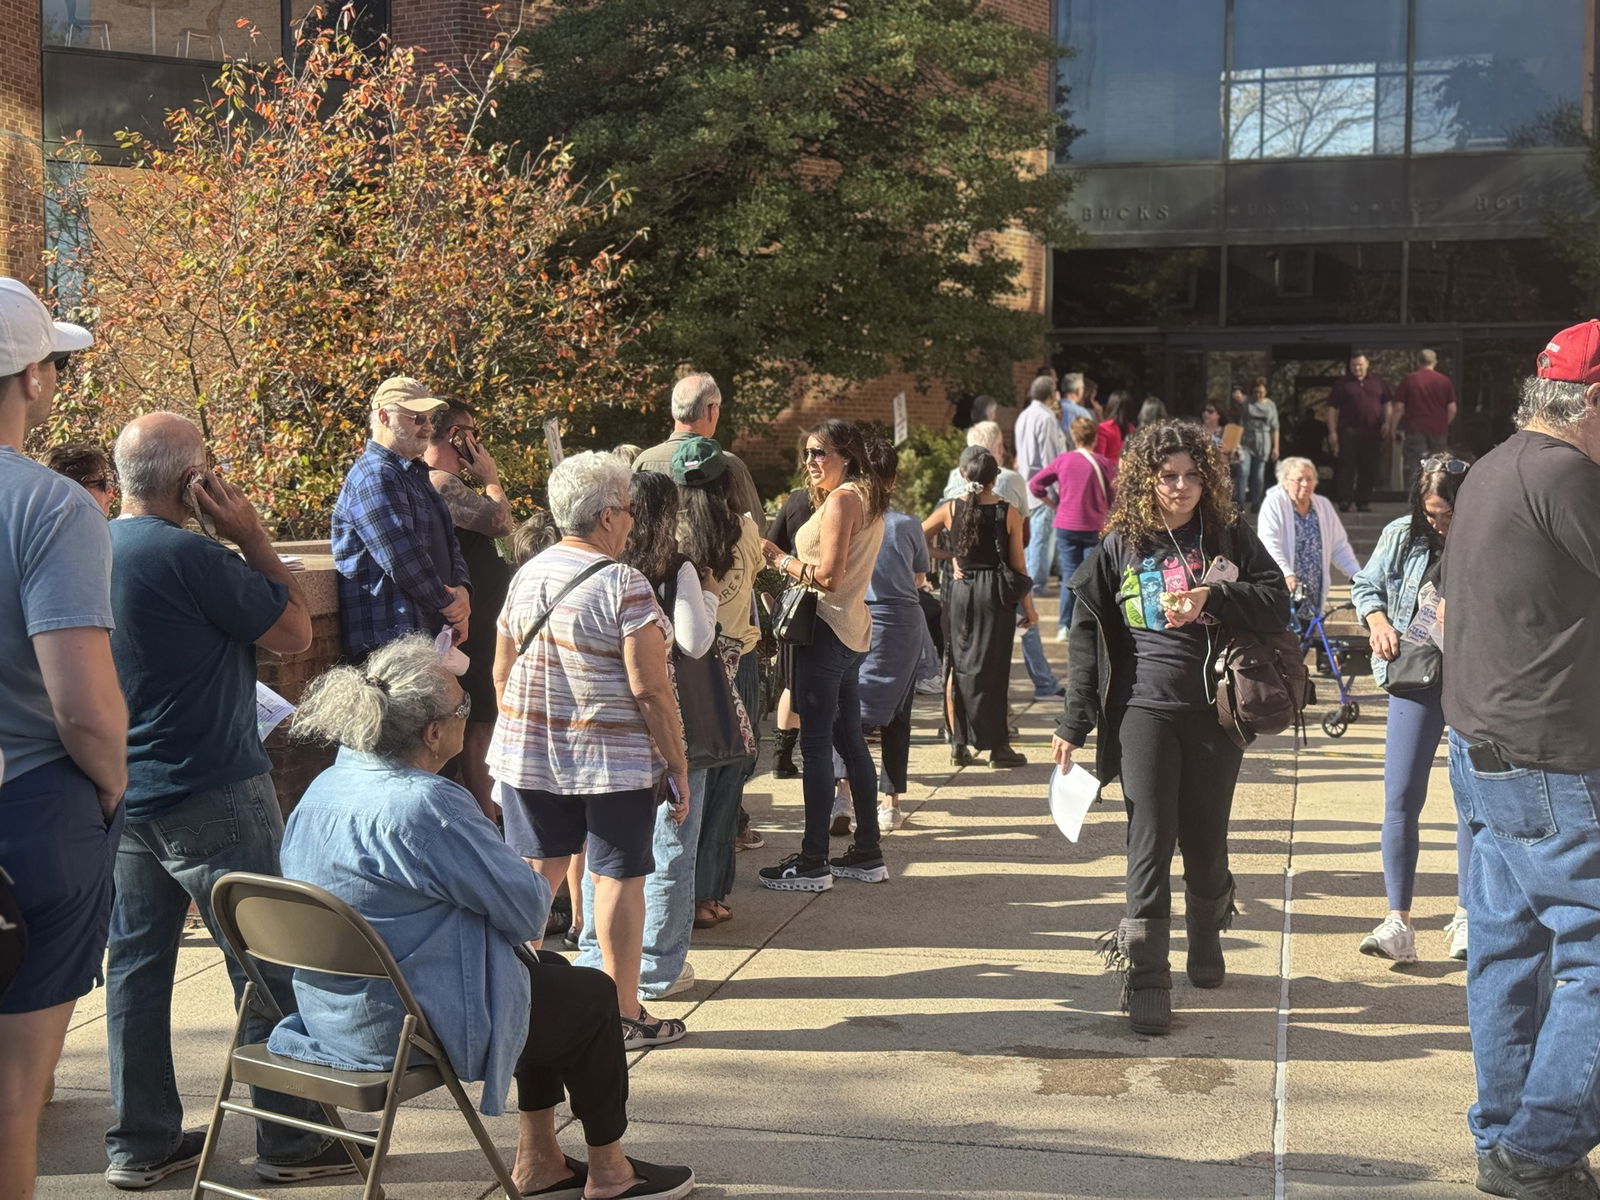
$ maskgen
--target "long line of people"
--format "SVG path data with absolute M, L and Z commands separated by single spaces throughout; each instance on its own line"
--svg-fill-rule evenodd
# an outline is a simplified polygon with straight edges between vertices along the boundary
M 305 598 L 245 495 L 211 469 L 200 430 L 177 414 L 147 413 L 121 431 L 110 463 L 87 447 L 56 453 L 54 474 L 18 453 L 24 434 L 48 415 L 57 365 L 91 335 L 58 321 L 16 281 L 0 280 L 0 604 L 17 682 L 3 690 L 5 781 L 0 793 L 0 913 L 23 917 L 34 941 L 0 995 L 0 1192 L 30 1193 L 38 1112 L 75 1000 L 93 986 L 104 944 L 114 1125 L 106 1135 L 109 1183 L 143 1189 L 195 1163 L 204 1131 L 183 1129 L 168 1023 L 179 933 L 191 903 L 211 925 L 210 884 L 229 870 L 279 871 L 326 887 L 368 917 L 395 953 L 463 1079 L 483 1081 L 482 1111 L 498 1113 L 514 1080 L 520 1116 L 514 1178 L 527 1196 L 683 1197 L 694 1173 L 626 1156 L 626 1050 L 681 1040 L 685 1023 L 651 1015 L 645 1002 L 692 987 L 690 931 L 728 921 L 744 807 L 762 712 L 756 577 L 765 563 L 795 591 L 786 610 L 777 773 L 803 775 L 804 828 L 798 851 L 756 873 L 762 887 L 811 892 L 890 878 L 881 837 L 901 825 L 927 576 L 939 570 L 946 651 L 944 719 L 954 765 L 1020 766 L 1007 700 L 1014 641 L 1039 623 L 1035 601 L 1052 557 L 1063 575 L 1058 627 L 1070 646 L 1064 690 L 1023 651 L 1038 699 L 1065 693 L 1051 758 L 1067 769 L 1093 736 L 1096 777 L 1120 784 L 1128 825 L 1124 915 L 1105 944 L 1134 1031 L 1162 1035 L 1172 1028 L 1172 858 L 1183 850 L 1186 974 L 1202 990 L 1227 981 L 1222 936 L 1236 910 L 1227 831 L 1244 750 L 1217 720 L 1214 661 L 1229 637 L 1270 635 L 1328 602 L 1332 566 L 1346 572 L 1389 700 L 1382 849 L 1388 913 L 1359 950 L 1411 962 L 1420 811 L 1447 720 L 1457 801 L 1460 902 L 1445 934 L 1475 996 L 1556 962 L 1564 983 L 1594 984 L 1574 942 L 1590 925 L 1562 916 L 1543 951 L 1523 946 L 1531 921 L 1596 907 L 1579 893 L 1562 772 L 1593 773 L 1538 731 L 1499 722 L 1415 628 L 1430 591 L 1444 595 L 1455 505 L 1477 496 L 1470 460 L 1434 449 L 1414 469 L 1409 513 L 1389 524 L 1363 567 L 1306 459 L 1284 458 L 1264 495 L 1258 471 L 1278 455 L 1274 413 L 1254 430 L 1245 484 L 1260 504 L 1259 534 L 1237 496 L 1219 418 L 1192 424 L 1113 392 L 1100 423 L 1041 374 L 1015 432 L 1019 473 L 1006 470 L 1000 426 L 976 423 L 941 504 L 922 521 L 892 509 L 897 452 L 832 419 L 805 436 L 805 484 L 767 525 L 747 469 L 713 439 L 722 398 L 710 376 L 690 374 L 673 389 L 674 434 L 648 450 L 570 455 L 549 476 L 549 517 L 517 528 L 471 410 L 406 377 L 383 381 L 371 399 L 371 437 L 341 491 L 332 526 L 344 661 L 309 685 L 292 728 L 339 750 L 284 823 L 254 720 L 255 649 L 303 652 L 312 634 Z M 1538 1114 L 1584 1112 L 1594 1086 L 1529 1053 L 1516 1068 L 1496 1058 L 1491 1039 L 1542 1043 L 1540 1012 L 1577 1038 L 1573 996 L 1474 999 L 1481 1097 L 1473 1116 L 1482 1189 L 1501 1196 L 1600 1196 L 1581 1159 L 1600 1133 L 1575 1117 L 1557 1138 Z M 1552 341 L 1527 392 L 1522 434 L 1490 458 L 1524 537 L 1582 557 L 1583 533 L 1548 519 L 1553 487 L 1593 488 L 1600 321 Z M 284 1056 L 382 1070 L 403 1014 L 380 989 L 267 970 L 285 1022 L 249 1031 Z M 271 1182 L 314 1179 L 354 1169 L 339 1144 L 306 1129 L 261 1123 L 256 1172 Z M 569 890 L 578 966 L 540 947 L 561 888 Z M 555 1106 L 565 1095 L 584 1128 L 587 1162 L 565 1157 L 555 1139 Z M 1500 812 L 1498 790 L 1530 771 L 1544 779 L 1544 806 Z M 1491 927 L 1493 961 L 1469 951 L 1468 906 Z M 1469 587 L 1451 599 L 1476 634 L 1487 620 Z M 314 1105 L 261 1093 L 262 1107 L 315 1120 Z M 124 512 L 107 537 L 100 501 L 120 489 Z M 509 575 L 492 543 L 508 535 L 517 566 Z M 853 841 L 830 855 L 841 814 Z M 192 517 L 238 552 L 184 527 Z M 472 654 L 441 654 L 443 632 Z

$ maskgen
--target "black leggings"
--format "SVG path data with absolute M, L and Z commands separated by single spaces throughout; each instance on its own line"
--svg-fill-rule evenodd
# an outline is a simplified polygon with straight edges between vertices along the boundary
M 615 984 L 600 970 L 572 966 L 558 953 L 538 951 L 539 963 L 527 967 L 532 988 L 528 1036 L 515 1070 L 519 1111 L 529 1112 L 555 1107 L 566 1094 L 573 1112 L 583 1126 L 586 1145 L 600 1147 L 620 1140 L 627 1126 L 628 1075 Z
M 881 792 L 901 796 L 906 792 L 911 736 L 911 717 L 915 691 L 911 688 L 902 707 L 880 731 L 880 745 L 882 766 L 879 784 Z
M 1161 710 L 1128 707 L 1120 723 L 1121 779 L 1128 818 L 1127 845 L 1126 916 L 1135 919 L 1168 919 L 1171 914 L 1171 865 L 1175 848 L 1182 848 L 1186 886 L 1193 896 L 1208 898 L 1220 896 L 1229 886 L 1227 827 L 1243 752 L 1227 736 L 1211 709 Z

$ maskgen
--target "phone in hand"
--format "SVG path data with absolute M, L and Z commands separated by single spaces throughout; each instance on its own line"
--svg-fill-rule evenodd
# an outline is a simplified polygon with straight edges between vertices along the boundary
M 199 502 L 198 492 L 206 486 L 206 480 L 211 474 L 208 470 L 198 469 L 191 473 L 183 485 L 182 492 L 184 504 L 207 535 L 213 538 L 218 538 L 217 529 L 210 516 Z
M 458 428 L 451 432 L 448 439 L 450 444 L 465 465 L 470 467 L 476 460 L 477 455 L 472 446 L 472 438 L 467 434 Z

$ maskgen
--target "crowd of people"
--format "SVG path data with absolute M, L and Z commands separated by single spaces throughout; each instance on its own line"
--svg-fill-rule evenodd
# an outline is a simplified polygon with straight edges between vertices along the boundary
M 942 728 L 954 766 L 1018 767 L 1009 678 L 1018 636 L 1035 699 L 1062 705 L 1050 758 L 1120 785 L 1128 826 L 1123 917 L 1104 942 L 1133 1031 L 1160 1036 L 1172 1028 L 1173 855 L 1183 851 L 1185 972 L 1197 989 L 1227 982 L 1222 936 L 1236 911 L 1227 832 L 1246 745 L 1217 718 L 1219 651 L 1233 640 L 1272 637 L 1325 608 L 1337 567 L 1370 634 L 1376 682 L 1389 692 L 1381 844 L 1387 913 L 1358 950 L 1403 963 L 1419 957 L 1413 915 L 1421 810 L 1446 728 L 1458 823 L 1459 898 L 1444 952 L 1465 961 L 1480 1096 L 1470 1115 L 1482 1189 L 1501 1196 L 1600 1196 L 1583 1158 L 1600 1138 L 1592 1004 L 1600 983 L 1593 798 L 1600 766 L 1582 735 L 1600 664 L 1600 544 L 1583 497 L 1600 491 L 1600 321 L 1564 332 L 1541 354 L 1512 438 L 1475 464 L 1431 428 L 1455 410 L 1429 353 L 1393 398 L 1358 354 L 1329 404 L 1342 507 L 1369 503 L 1374 437 L 1407 445 L 1410 505 L 1361 564 L 1310 460 L 1284 456 L 1265 379 L 1189 421 L 1073 374 L 1040 372 L 1011 433 L 982 411 L 932 513 L 897 510 L 898 451 L 835 418 L 804 435 L 799 486 L 769 519 L 746 466 L 715 440 L 723 397 L 710 375 L 689 373 L 672 388 L 672 433 L 658 445 L 570 454 L 548 476 L 547 509 L 519 525 L 471 407 L 403 375 L 381 381 L 370 398 L 370 438 L 349 470 L 331 517 L 342 658 L 302 695 L 291 732 L 338 749 L 284 821 L 255 716 L 256 650 L 302 654 L 313 639 L 307 599 L 247 496 L 211 467 L 202 430 L 178 413 L 146 413 L 123 427 L 111 451 L 61 446 L 36 463 L 19 451 L 49 413 L 59 366 L 93 341 L 11 279 L 0 281 L 0 647 L 12 665 L 0 711 L 0 1196 L 31 1195 L 39 1114 L 75 1003 L 104 975 L 113 1123 L 105 1138 L 109 1183 L 141 1190 L 195 1164 L 204 1132 L 185 1129 L 172 1063 L 170 1011 L 180 938 L 191 904 L 212 927 L 211 885 L 230 870 L 280 874 L 322 886 L 357 909 L 391 948 L 461 1078 L 483 1082 L 482 1111 L 500 1113 L 515 1082 L 519 1125 L 513 1177 L 526 1196 L 682 1197 L 695 1174 L 627 1156 L 627 1050 L 677 1043 L 689 1030 L 646 1004 L 693 987 L 692 933 L 733 919 L 737 852 L 763 846 L 744 809 L 764 717 L 763 630 L 777 635 L 775 775 L 801 778 L 804 819 L 798 850 L 754 872 L 760 887 L 805 893 L 890 879 L 882 835 L 901 827 L 919 669 L 928 640 L 943 646 Z M 283 1021 L 249 1013 L 244 1034 L 279 1055 L 358 1070 L 387 1070 L 405 1013 L 381 982 L 351 984 L 262 964 Z M 354 1171 L 310 1102 L 259 1091 L 255 1103 L 289 1122 L 258 1121 L 256 1173 L 280 1183 Z M 1064 685 L 1046 662 L 1038 626 L 1052 566 L 1061 578 L 1056 638 L 1068 644 Z M 556 1107 L 565 1097 L 582 1126 L 588 1159 L 566 1157 L 556 1140 Z M 773 610 L 763 571 L 786 588 Z

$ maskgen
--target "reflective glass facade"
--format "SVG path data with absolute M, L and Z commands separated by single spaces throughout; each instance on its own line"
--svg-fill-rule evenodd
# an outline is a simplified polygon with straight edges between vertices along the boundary
M 1072 50 L 1059 69 L 1067 119 L 1079 132 L 1066 157 L 1077 163 L 1187 162 L 1399 155 L 1576 145 L 1584 125 L 1584 100 L 1593 44 L 1589 0 L 1252 0 L 1056 0 L 1056 38 Z

